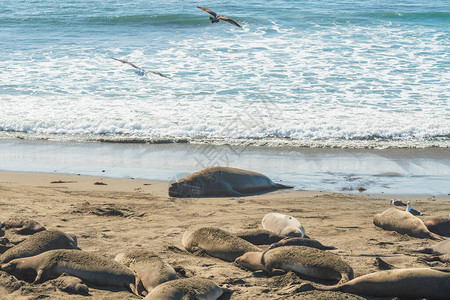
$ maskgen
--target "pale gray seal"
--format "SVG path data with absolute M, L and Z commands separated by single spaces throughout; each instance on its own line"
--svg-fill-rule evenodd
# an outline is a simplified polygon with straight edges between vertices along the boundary
M 353 270 L 350 265 L 337 255 L 317 249 L 303 246 L 287 246 L 271 249 L 264 252 L 248 252 L 235 260 L 235 263 L 251 270 L 265 270 L 270 274 L 275 269 L 281 269 L 285 271 L 292 271 L 299 274 L 321 279 L 330 280 L 339 280 L 340 283 L 353 279 Z
M 185 249 L 192 252 L 198 250 L 202 250 L 209 255 L 226 261 L 233 262 L 238 257 L 249 251 L 261 251 L 261 249 L 254 245 L 228 232 L 218 228 L 206 227 L 202 227 L 200 228 L 192 228 L 187 230 L 184 234 L 182 240 L 182 244 Z
M 443 238 L 429 231 L 425 225 L 424 225 L 423 221 L 406 211 L 404 211 L 394 208 L 390 208 L 385 211 L 379 214 L 375 214 L 373 218 L 373 223 L 377 226 L 382 228 L 386 230 L 394 231 L 411 236 L 421 238 L 428 238 L 433 239 L 442 240 Z
M 450 269 L 413 268 L 411 269 L 400 269 L 381 271 L 358 277 L 348 282 L 332 286 L 313 285 L 316 289 L 324 291 L 340 291 L 355 294 L 377 297 L 392 297 L 420 299 L 449 299 L 450 291 Z
M 33 283 L 37 284 L 56 277 L 64 273 L 80 278 L 84 281 L 103 286 L 114 286 L 127 287 L 135 294 L 141 297 L 143 288 L 140 279 L 132 270 L 113 260 L 107 259 L 98 255 L 83 251 L 62 249 L 64 250 L 50 250 L 35 256 L 15 259 L 1 266 L 1 269 L 16 276 L 23 277 L 29 276 L 30 273 L 36 275 Z
M 181 279 L 166 282 L 158 286 L 149 294 L 143 300 L 195 300 L 199 299 L 206 300 L 213 300 L 217 299 L 225 292 L 231 291 L 220 287 L 212 281 L 208 279 L 196 277 Z
M 209 9 L 198 6 L 196 7 L 212 15 L 212 17 L 209 17 L 211 23 L 217 23 L 221 20 L 225 21 L 235 26 L 240 27 L 242 26 L 230 18 L 225 17 L 217 14 L 213 11 Z
M 271 244 L 269 248 L 270 249 L 287 246 L 301 246 L 310 247 L 322 250 L 331 250 L 336 249 L 335 247 L 331 246 L 326 246 L 322 244 L 318 241 L 313 239 L 304 238 L 296 237 L 288 237 L 276 243 Z
M 435 218 L 431 218 L 424 220 L 424 224 L 427 226 L 428 230 L 434 233 L 441 235 L 441 236 L 450 237 L 450 217 L 437 217 Z
M 155 253 L 151 251 L 135 249 L 137 250 L 130 250 L 124 253 L 120 253 L 116 255 L 115 260 L 133 270 L 140 278 L 145 289 L 149 292 L 158 285 L 168 281 L 178 279 L 177 273 L 170 265 L 165 262 Z
M 286 237 L 284 236 L 278 235 L 273 232 L 263 229 L 247 229 L 249 230 L 244 230 L 233 234 L 255 245 L 269 245 L 280 241 Z
M 169 188 L 169 196 L 174 197 L 194 197 L 217 196 L 242 196 L 250 194 L 273 191 L 279 189 L 293 188 L 292 187 L 274 183 L 274 182 L 262 174 L 250 171 L 227 167 L 208 167 L 181 179 L 171 184 Z
M 77 249 L 77 240 L 75 235 L 68 234 L 58 230 L 46 230 L 34 234 L 27 238 L 26 240 L 4 252 L 0 257 L 0 264 L 3 264 L 17 258 L 27 257 L 37 255 L 46 251 L 56 249 Z
M 15 217 L 14 218 L 10 218 L 4 221 L 3 224 L 4 229 L 7 229 L 14 228 L 14 231 L 19 234 L 28 235 L 45 230 L 47 229 L 41 225 L 36 221 L 35 220 Z
M 262 220 L 262 227 L 267 230 L 271 231 L 279 235 L 288 236 L 305 237 L 305 230 L 299 221 L 294 217 L 287 215 L 279 213 L 267 213 Z

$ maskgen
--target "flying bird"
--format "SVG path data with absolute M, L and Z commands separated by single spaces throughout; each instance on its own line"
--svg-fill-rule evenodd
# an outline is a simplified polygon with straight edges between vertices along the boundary
M 208 18 L 211 22 L 212 23 L 217 23 L 221 20 L 225 21 L 238 27 L 242 27 L 238 23 L 231 19 L 217 14 L 213 11 L 209 9 L 198 6 L 196 6 L 200 9 L 212 15 L 213 16 Z
M 123 60 L 115 58 L 111 58 L 117 61 L 121 62 L 125 64 L 127 64 L 139 70 L 140 71 L 136 73 L 140 76 L 143 76 L 149 73 L 155 74 L 168 79 L 173 80 L 173 79 L 167 76 L 160 73 L 160 72 L 148 70 L 143 69 L 130 62 Z
M 412 208 L 411 203 L 409 200 L 407 203 L 407 207 L 406 211 L 407 211 L 416 216 L 419 215 L 419 216 L 424 215 L 421 212 L 416 210 Z

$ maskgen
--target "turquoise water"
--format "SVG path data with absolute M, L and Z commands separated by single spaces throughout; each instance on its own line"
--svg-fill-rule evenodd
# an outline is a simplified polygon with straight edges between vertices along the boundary
M 328 147 L 450 147 L 450 1 L 287 1 L 110 1 L 34 1 L 2 0 L 0 6 L 0 138 L 13 138 L 88 141 L 93 140 L 174 141 L 181 140 L 195 143 L 311 146 Z M 225 22 L 210 24 L 207 13 L 197 9 L 196 5 L 204 6 L 233 19 L 243 26 L 239 29 Z M 112 57 L 124 59 L 145 69 L 154 70 L 171 77 L 173 81 L 155 75 L 139 76 L 132 67 L 113 61 Z

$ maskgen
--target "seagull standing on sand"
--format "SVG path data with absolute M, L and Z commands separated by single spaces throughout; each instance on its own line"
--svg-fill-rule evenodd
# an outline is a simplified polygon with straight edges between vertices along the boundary
M 238 23 L 231 19 L 217 14 L 213 11 L 209 9 L 197 6 L 200 9 L 212 15 L 212 17 L 209 17 L 211 23 L 217 23 L 221 20 L 225 21 L 229 23 L 238 27 L 242 27 Z
M 122 63 L 127 64 L 139 70 L 140 71 L 136 73 L 140 76 L 143 76 L 149 73 L 155 74 L 168 79 L 172 80 L 174 80 L 169 77 L 160 73 L 160 72 L 148 70 L 143 69 L 137 66 L 130 62 L 123 60 L 115 58 L 111 58 Z
M 391 199 L 390 202 L 391 205 L 398 206 L 407 206 L 407 204 L 406 204 L 400 200 L 396 199 Z
M 409 200 L 407 203 L 407 207 L 406 211 L 407 211 L 416 216 L 418 215 L 421 216 L 422 214 L 422 213 L 412 208 L 411 203 Z

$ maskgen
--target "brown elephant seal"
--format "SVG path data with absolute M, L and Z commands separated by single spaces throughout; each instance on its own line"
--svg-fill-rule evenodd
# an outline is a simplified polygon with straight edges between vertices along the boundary
M 302 238 L 298 237 L 290 237 L 282 240 L 276 243 L 271 244 L 269 248 L 269 249 L 273 249 L 278 247 L 291 246 L 301 246 L 310 247 L 322 250 L 332 250 L 337 248 L 330 246 L 326 246 L 322 244 L 318 241 L 313 239 Z
M 3 264 L 17 258 L 27 257 L 37 255 L 44 252 L 49 250 L 60 249 L 77 249 L 77 240 L 75 235 L 68 234 L 58 230 L 46 230 L 34 234 L 27 238 L 26 240 L 4 252 L 0 257 L 0 264 Z
M 270 231 L 263 229 L 251 229 L 247 230 L 244 230 L 233 234 L 238 237 L 243 239 L 255 245 L 268 245 L 279 242 L 280 241 L 286 237 L 284 236 L 278 235 Z
M 437 243 L 431 246 L 427 247 L 423 247 L 416 249 L 408 249 L 407 251 L 413 252 L 417 252 L 429 254 L 439 255 L 443 255 L 449 253 L 450 253 L 450 238 L 445 240 Z
M 218 228 L 208 227 L 202 227 L 197 229 L 193 228 L 187 230 L 184 234 L 182 240 L 182 244 L 185 249 L 191 252 L 198 250 L 202 250 L 209 255 L 226 261 L 233 262 L 238 257 L 249 251 L 261 251 L 261 249 L 254 245 L 228 232 Z
M 220 287 L 212 281 L 208 279 L 196 277 L 188 278 L 170 281 L 164 283 L 158 286 L 149 294 L 143 300 L 195 300 L 199 299 L 206 300 L 214 300 L 219 298 L 224 292 L 230 292 L 230 289 L 225 289 Z
M 235 263 L 251 270 L 265 270 L 270 274 L 275 269 L 281 269 L 285 271 L 292 271 L 304 276 L 328 280 L 339 280 L 339 283 L 345 282 L 353 278 L 353 270 L 350 265 L 337 255 L 317 249 L 303 246 L 287 246 L 272 249 L 264 252 L 249 252 L 236 259 Z
M 287 215 L 279 213 L 267 213 L 262 220 L 262 227 L 267 230 L 271 231 L 279 235 L 286 236 L 305 237 L 305 230 L 299 221 L 294 217 Z
M 436 256 L 428 257 L 424 258 L 424 260 L 429 261 L 440 261 L 446 263 L 450 263 L 450 253 L 445 254 Z
M 438 217 L 436 218 L 432 218 L 424 220 L 424 223 L 428 230 L 439 235 L 447 237 L 450 237 L 450 217 Z
M 149 292 L 157 286 L 167 281 L 179 279 L 175 270 L 168 264 L 161 259 L 158 255 L 151 251 L 143 250 L 131 250 L 124 253 L 120 253 L 116 255 L 115 260 L 133 270 L 140 278 L 145 289 Z
M 143 287 L 140 279 L 132 270 L 113 260 L 107 259 L 98 255 L 84 251 L 76 250 L 59 249 L 57 250 L 50 250 L 35 256 L 15 259 L 1 266 L 2 270 L 16 276 L 29 279 L 30 274 L 36 274 L 35 278 L 33 282 L 35 284 L 57 277 L 64 273 L 80 278 L 84 281 L 103 286 L 116 286 L 129 288 L 135 295 L 142 296 Z
M 378 227 L 380 227 L 385 230 L 395 231 L 402 234 L 406 234 L 413 237 L 422 238 L 428 238 L 433 239 L 442 240 L 443 238 L 429 231 L 423 222 L 423 221 L 408 212 L 404 211 L 394 208 L 390 208 L 385 211 L 379 214 L 375 214 L 373 218 L 373 223 Z
M 34 234 L 35 233 L 46 230 L 46 228 L 41 225 L 36 221 L 31 219 L 17 218 L 11 218 L 4 221 L 3 222 L 3 228 L 5 229 L 9 229 L 14 228 L 14 231 L 19 234 L 26 235 Z
M 275 183 L 266 176 L 255 172 L 227 167 L 208 167 L 181 179 L 171 184 L 169 188 L 169 196 L 174 197 L 198 197 L 217 196 L 221 197 L 232 196 L 243 196 L 251 194 L 273 191 L 279 189 L 293 188 L 292 187 Z
M 313 285 L 316 289 L 324 291 L 339 291 L 366 296 L 381 297 L 393 297 L 419 299 L 449 299 L 450 291 L 450 269 L 441 270 L 428 268 L 414 268 L 410 269 L 400 269 L 381 271 L 358 277 L 345 283 L 332 286 L 325 286 Z
M 70 294 L 89 295 L 89 289 L 87 285 L 80 279 L 76 277 L 65 274 L 63 274 L 54 280 L 52 284 L 62 291 Z

